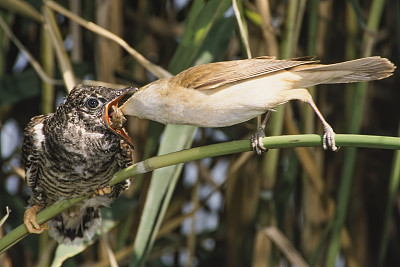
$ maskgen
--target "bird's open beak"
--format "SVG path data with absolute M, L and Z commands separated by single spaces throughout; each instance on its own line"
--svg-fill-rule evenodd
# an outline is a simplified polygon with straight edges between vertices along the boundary
M 128 144 L 130 146 L 133 148 L 133 144 L 130 138 L 126 132 L 122 125 L 125 121 L 126 120 L 123 115 L 118 108 L 118 103 L 128 92 L 135 91 L 138 89 L 134 87 L 128 87 L 120 90 L 120 95 L 106 105 L 104 113 L 103 118 L 107 126 L 113 131 L 123 138 Z

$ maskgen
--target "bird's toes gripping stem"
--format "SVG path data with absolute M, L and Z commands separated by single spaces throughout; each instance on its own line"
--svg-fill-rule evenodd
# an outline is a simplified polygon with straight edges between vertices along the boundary
M 251 144 L 253 151 L 254 151 L 259 155 L 268 151 L 268 149 L 264 147 L 263 143 L 262 142 L 262 138 L 266 137 L 265 136 L 264 129 L 260 128 L 259 128 L 256 133 L 254 133 L 251 137 Z
M 36 220 L 36 215 L 41 209 L 39 205 L 34 205 L 26 210 L 24 214 L 24 223 L 26 227 L 30 233 L 34 233 L 39 234 L 45 231 L 46 230 L 48 230 L 48 226 L 45 224 L 39 225 Z
M 265 137 L 265 128 L 268 121 L 270 117 L 271 113 L 271 111 L 267 111 L 263 120 L 261 124 L 256 133 L 252 135 L 250 140 L 253 151 L 254 151 L 259 155 L 268 151 L 268 149 L 264 147 L 264 146 L 261 139 Z
M 330 125 L 326 124 L 327 125 L 324 125 L 323 145 L 323 148 L 326 150 L 336 151 L 340 148 L 336 146 L 335 141 L 335 133 Z
M 94 193 L 95 193 L 94 196 L 100 195 L 101 196 L 108 194 L 112 193 L 111 192 L 111 187 L 109 186 L 106 187 L 98 189 L 96 189 Z

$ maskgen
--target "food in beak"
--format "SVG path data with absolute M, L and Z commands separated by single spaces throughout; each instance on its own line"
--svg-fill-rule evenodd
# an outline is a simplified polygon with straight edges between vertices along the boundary
M 109 124 L 111 128 L 116 129 L 122 129 L 124 122 L 125 124 L 126 119 L 123 114 L 121 110 L 117 107 L 115 106 L 111 106 L 112 111 L 109 114 Z
M 133 90 L 136 90 L 136 88 L 130 87 L 121 90 L 122 94 L 118 97 L 106 105 L 106 107 L 104 113 L 104 120 L 109 128 L 123 138 L 125 142 L 127 142 L 133 149 L 133 144 L 130 138 L 123 127 L 123 125 L 126 120 L 126 119 L 123 115 L 122 111 L 118 108 L 118 101 L 124 97 L 127 93 Z

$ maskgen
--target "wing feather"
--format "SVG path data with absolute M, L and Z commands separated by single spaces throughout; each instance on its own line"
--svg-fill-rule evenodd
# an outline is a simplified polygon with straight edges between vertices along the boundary
M 40 150 L 39 148 L 41 144 L 38 143 L 39 140 L 35 137 L 38 135 L 43 135 L 43 133 L 38 133 L 37 130 L 42 127 L 37 127 L 38 125 L 43 124 L 48 115 L 38 115 L 40 116 L 33 117 L 28 124 L 24 131 L 23 139 L 22 154 L 22 161 L 24 166 L 25 172 L 25 176 L 26 182 L 28 186 L 33 192 L 37 184 L 38 178 L 38 167 L 40 154 Z
M 314 64 L 318 61 L 309 60 L 313 57 L 306 57 L 283 60 L 278 60 L 273 57 L 258 57 L 250 59 L 210 63 L 193 67 L 186 70 L 173 77 L 174 81 L 173 82 L 183 87 L 200 90 L 206 90 L 211 89 L 230 83 L 272 73 L 275 72 L 292 68 L 297 66 L 309 64 Z
M 128 166 L 132 165 L 133 161 L 133 150 L 127 142 L 121 139 L 120 143 L 121 153 L 118 153 L 116 159 L 119 169 L 121 170 L 128 167 Z M 130 186 L 131 179 L 127 179 L 115 185 L 112 188 L 111 196 L 115 198 L 116 198 L 123 193 L 122 192 Z

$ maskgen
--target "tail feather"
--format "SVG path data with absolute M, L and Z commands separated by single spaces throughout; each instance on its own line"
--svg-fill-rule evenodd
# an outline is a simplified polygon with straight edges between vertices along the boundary
M 382 79 L 392 75 L 395 68 L 397 68 L 388 59 L 377 56 L 369 57 L 328 65 L 321 65 L 317 64 L 313 65 L 306 65 L 294 68 L 293 70 L 303 78 L 296 85 L 297 88 L 304 88 L 319 84 L 348 83 L 369 81 Z
M 96 229 L 100 226 L 101 222 L 100 212 L 98 208 L 94 207 L 89 207 L 85 209 L 78 212 L 74 214 L 67 211 L 62 213 L 57 216 L 52 220 L 48 222 L 50 228 L 49 233 L 58 243 L 62 243 L 70 245 L 76 245 L 80 244 L 85 241 L 90 241 L 96 233 Z

